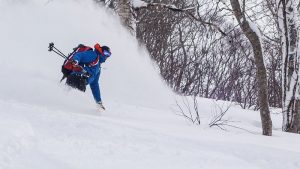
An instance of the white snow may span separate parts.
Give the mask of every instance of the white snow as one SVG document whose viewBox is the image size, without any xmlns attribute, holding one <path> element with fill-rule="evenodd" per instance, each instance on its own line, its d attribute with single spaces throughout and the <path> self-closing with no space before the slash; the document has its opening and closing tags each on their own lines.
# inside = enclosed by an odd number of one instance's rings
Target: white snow
<svg viewBox="0 0 300 169">
<path fill-rule="evenodd" d="M 229 103 L 198 98 L 201 126 L 191 125 L 187 120 L 176 114 L 175 98 L 181 104 L 181 99 L 174 95 L 161 80 L 147 53 L 121 25 L 119 21 L 103 9 L 97 8 L 87 1 L 53 1 L 29 0 L 19 3 L 7 0 L 0 2 L 0 44 L 1 48 L 0 63 L 0 75 L 1 79 L 0 96 L 0 169 L 116 169 L 251 169 L 298 169 L 300 165 L 300 136 L 281 132 L 281 115 L 273 113 L 274 136 L 266 137 L 261 135 L 261 130 L 259 112 L 241 109 L 237 106 L 232 106 L 224 118 L 232 120 L 230 124 L 246 129 L 242 130 L 236 128 L 226 127 L 228 131 L 207 127 L 216 109 L 216 103 L 224 108 Z M 54 41 L 57 47 L 66 53 L 79 43 L 91 45 L 97 42 L 111 47 L 113 55 L 103 66 L 101 77 L 102 98 L 108 110 L 101 113 L 96 110 L 90 91 L 83 93 L 68 89 L 63 84 L 59 84 L 62 59 L 47 50 L 48 43 Z"/>
<path fill-rule="evenodd" d="M 141 0 L 132 0 L 132 4 L 134 8 L 138 8 L 147 6 L 148 4 L 145 2 Z"/>
</svg>

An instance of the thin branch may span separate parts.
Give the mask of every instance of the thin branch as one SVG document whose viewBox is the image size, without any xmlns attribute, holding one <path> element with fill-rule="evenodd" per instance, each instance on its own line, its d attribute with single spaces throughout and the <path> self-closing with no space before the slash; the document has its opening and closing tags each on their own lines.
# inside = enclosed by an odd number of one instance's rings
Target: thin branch
<svg viewBox="0 0 300 169">
<path fill-rule="evenodd" d="M 203 24 L 204 25 L 208 25 L 213 27 L 217 30 L 224 36 L 228 35 L 220 28 L 220 27 L 213 23 L 203 20 L 199 13 L 198 12 L 198 17 L 194 15 L 191 11 L 193 11 L 197 8 L 200 8 L 198 7 L 194 7 L 186 8 L 182 9 L 177 7 L 174 5 L 165 4 L 161 3 L 149 3 L 142 1 L 146 4 L 145 5 L 138 7 L 133 7 L 134 10 L 137 11 L 141 9 L 149 9 L 151 7 L 160 7 L 168 9 L 175 12 L 181 12 L 186 14 L 191 18 Z"/>
</svg>

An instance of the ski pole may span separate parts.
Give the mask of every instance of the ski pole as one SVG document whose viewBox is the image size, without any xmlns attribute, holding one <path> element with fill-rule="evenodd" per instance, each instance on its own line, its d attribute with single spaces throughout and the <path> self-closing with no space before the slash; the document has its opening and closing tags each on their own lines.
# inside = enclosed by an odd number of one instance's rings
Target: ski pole
<svg viewBox="0 0 300 169">
<path fill-rule="evenodd" d="M 52 51 L 58 55 L 65 59 L 67 59 L 67 56 L 60 51 L 60 50 L 55 47 L 53 42 L 51 42 L 50 44 L 49 42 L 48 50 L 49 52 L 53 52 Z"/>
<path fill-rule="evenodd" d="M 51 42 L 50 44 L 49 42 L 48 50 L 49 52 L 53 52 L 52 51 L 63 58 L 68 61 L 71 61 L 69 60 L 71 59 L 67 58 L 72 55 L 77 51 L 75 50 L 67 56 L 58 49 L 55 47 L 53 42 Z M 81 68 L 83 73 L 83 76 L 90 77 L 86 75 L 87 71 L 85 70 L 84 69 L 81 65 L 76 65 L 76 66 Z M 66 78 L 65 74 L 60 81 L 61 82 Z M 73 62 L 72 60 L 71 62 Z"/>
<path fill-rule="evenodd" d="M 51 42 L 50 44 L 49 42 L 49 47 L 48 47 L 50 52 L 53 51 L 59 55 L 65 57 L 66 57 L 62 52 L 55 47 L 53 42 Z M 56 50 L 53 50 L 54 49 Z"/>
</svg>

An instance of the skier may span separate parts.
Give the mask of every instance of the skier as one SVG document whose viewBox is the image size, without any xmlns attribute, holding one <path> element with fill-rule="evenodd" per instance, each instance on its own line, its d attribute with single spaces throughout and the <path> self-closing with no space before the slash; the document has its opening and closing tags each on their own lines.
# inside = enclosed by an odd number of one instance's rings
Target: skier
<svg viewBox="0 0 300 169">
<path fill-rule="evenodd" d="M 83 77 L 84 81 L 83 86 L 84 84 L 84 90 L 82 91 L 85 91 L 85 85 L 90 85 L 91 90 L 95 101 L 96 102 L 98 107 L 101 109 L 105 110 L 105 107 L 104 107 L 102 102 L 99 84 L 99 79 L 101 71 L 101 64 L 105 62 L 107 58 L 111 56 L 111 52 L 109 47 L 105 46 L 101 47 L 98 43 L 94 45 L 94 50 L 92 50 L 92 49 L 80 52 L 75 52 L 73 56 L 72 62 L 73 70 L 76 70 L 76 71 L 71 72 L 71 76 L 68 76 L 66 84 L 67 84 L 80 90 L 80 87 L 78 88 L 78 84 L 80 86 L 80 80 L 78 80 L 78 78 Z M 80 69 L 81 67 L 81 71 L 79 71 L 75 69 L 79 67 Z"/>
</svg>

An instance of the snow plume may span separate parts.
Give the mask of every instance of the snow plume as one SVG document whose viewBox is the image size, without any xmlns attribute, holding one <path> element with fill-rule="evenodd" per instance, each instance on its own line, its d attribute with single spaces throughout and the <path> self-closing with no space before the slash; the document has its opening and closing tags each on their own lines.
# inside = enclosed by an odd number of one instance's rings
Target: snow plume
<svg viewBox="0 0 300 169">
<path fill-rule="evenodd" d="M 50 107 L 61 108 L 88 109 L 94 104 L 89 87 L 85 94 L 73 90 L 69 91 L 63 84 L 58 84 L 61 77 L 60 69 L 63 59 L 53 53 L 48 53 L 47 48 L 49 42 L 54 42 L 57 48 L 61 49 L 66 54 L 71 52 L 72 48 L 81 43 L 91 46 L 98 42 L 103 45 L 109 46 L 112 51 L 112 56 L 102 66 L 102 71 L 100 83 L 103 100 L 106 104 L 113 102 L 118 102 L 149 106 L 165 106 L 172 100 L 169 96 L 171 92 L 163 83 L 153 65 L 146 51 L 139 46 L 134 38 L 121 25 L 118 19 L 113 16 L 107 11 L 96 6 L 90 1 L 74 1 L 70 0 L 60 1 L 53 1 L 29 0 L 21 2 L 9 0 L 11 1 L 0 1 L 0 45 L 2 50 L 0 66 L 1 68 L 0 75 L 3 80 L 0 90 L 0 99 L 21 101 L 30 104 L 38 104 Z"/>
</svg>

